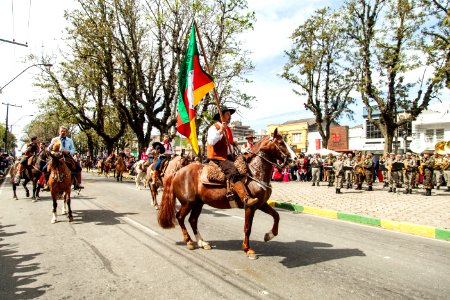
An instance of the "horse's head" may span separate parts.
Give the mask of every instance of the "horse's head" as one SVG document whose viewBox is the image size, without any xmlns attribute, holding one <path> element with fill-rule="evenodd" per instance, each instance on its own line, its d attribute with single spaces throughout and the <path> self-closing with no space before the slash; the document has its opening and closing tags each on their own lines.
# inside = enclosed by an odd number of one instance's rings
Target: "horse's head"
<svg viewBox="0 0 450 300">
<path fill-rule="evenodd" d="M 276 128 L 272 136 L 268 136 L 264 138 L 256 145 L 252 151 L 257 152 L 258 150 L 265 154 L 269 158 L 270 162 L 278 165 L 278 161 L 281 161 L 283 166 L 291 160 L 296 160 L 296 156 L 292 149 L 287 145 L 282 136 L 278 132 Z"/>
<path fill-rule="evenodd" d="M 50 168 L 55 167 L 55 168 L 59 167 L 60 163 L 60 159 L 62 158 L 62 154 L 58 152 L 54 153 L 53 153 L 49 151 L 47 153 L 48 155 L 51 159 L 50 164 Z"/>
</svg>

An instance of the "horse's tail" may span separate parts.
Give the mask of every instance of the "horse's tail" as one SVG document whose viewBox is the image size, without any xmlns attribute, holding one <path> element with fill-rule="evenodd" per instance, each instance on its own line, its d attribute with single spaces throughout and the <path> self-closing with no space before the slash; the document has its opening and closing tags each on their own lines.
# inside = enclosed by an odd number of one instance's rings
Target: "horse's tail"
<svg viewBox="0 0 450 300">
<path fill-rule="evenodd" d="M 175 202 L 176 204 L 176 199 L 173 192 L 173 186 L 172 184 L 175 174 L 170 174 L 165 180 L 164 185 L 161 203 L 160 204 L 160 209 L 158 213 L 158 222 L 161 227 L 166 229 L 170 228 L 174 228 L 176 224 L 175 217 L 176 211 Z"/>
</svg>

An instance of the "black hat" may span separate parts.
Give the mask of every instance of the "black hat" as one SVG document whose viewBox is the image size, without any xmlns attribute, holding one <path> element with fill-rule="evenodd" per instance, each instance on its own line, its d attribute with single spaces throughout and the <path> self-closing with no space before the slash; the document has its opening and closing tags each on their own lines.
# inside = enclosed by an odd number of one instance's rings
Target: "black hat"
<svg viewBox="0 0 450 300">
<path fill-rule="evenodd" d="M 223 114 L 228 111 L 229 111 L 231 115 L 235 113 L 236 110 L 232 108 L 229 108 L 225 106 L 221 106 L 221 110 L 222 114 Z M 216 113 L 213 117 L 213 120 L 220 121 L 220 115 L 217 109 L 216 108 Z"/>
<path fill-rule="evenodd" d="M 158 142 L 154 142 L 153 144 L 152 142 L 152 148 L 155 149 L 159 150 L 160 155 L 161 154 L 165 152 L 165 149 L 162 143 Z"/>
</svg>

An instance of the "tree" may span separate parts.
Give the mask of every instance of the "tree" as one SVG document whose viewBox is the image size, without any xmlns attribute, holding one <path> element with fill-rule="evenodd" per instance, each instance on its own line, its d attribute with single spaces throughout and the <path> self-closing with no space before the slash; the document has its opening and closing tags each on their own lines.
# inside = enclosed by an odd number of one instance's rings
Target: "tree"
<svg viewBox="0 0 450 300">
<path fill-rule="evenodd" d="M 314 113 L 318 130 L 322 138 L 322 146 L 326 148 L 330 137 L 330 125 L 345 114 L 351 117 L 351 111 L 348 106 L 356 101 L 350 96 L 350 92 L 355 88 L 356 73 L 354 69 L 346 60 L 346 53 L 348 53 L 348 40 L 344 33 L 342 24 L 339 19 L 339 13 L 334 13 L 328 8 L 318 9 L 314 14 L 295 30 L 291 36 L 293 43 L 292 49 L 285 52 L 290 61 L 285 65 L 281 77 L 296 85 L 300 90 L 293 90 L 298 95 L 307 97 L 304 107 Z"/>
<path fill-rule="evenodd" d="M 358 88 L 363 102 L 367 109 L 368 120 L 379 128 L 385 140 L 384 150 L 387 152 L 392 150 L 394 136 L 397 128 L 416 119 L 419 114 L 428 107 L 431 100 L 436 96 L 442 77 L 436 73 L 424 78 L 423 73 L 415 79 L 413 71 L 418 71 L 420 67 L 431 67 L 430 61 L 422 57 L 429 58 L 426 50 L 418 43 L 423 29 L 427 26 L 423 12 L 417 1 L 399 0 L 351 0 L 346 3 L 347 15 L 347 32 L 354 42 L 359 52 L 354 63 L 361 67 L 362 73 Z M 396 117 L 399 110 L 407 112 L 408 116 L 401 120 Z"/>
</svg>

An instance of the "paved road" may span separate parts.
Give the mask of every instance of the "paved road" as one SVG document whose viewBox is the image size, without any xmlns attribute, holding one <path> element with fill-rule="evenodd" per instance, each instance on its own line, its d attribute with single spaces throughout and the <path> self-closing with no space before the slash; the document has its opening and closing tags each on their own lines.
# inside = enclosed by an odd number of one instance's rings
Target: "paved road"
<svg viewBox="0 0 450 300">
<path fill-rule="evenodd" d="M 199 223 L 203 237 L 211 242 L 214 248 L 210 251 L 199 249 L 190 252 L 181 241 L 180 229 L 164 230 L 159 228 L 156 221 L 156 213 L 150 205 L 149 190 L 135 190 L 132 182 L 116 183 L 109 179 L 86 175 L 84 183 L 87 189 L 73 199 L 75 222 L 68 223 L 66 217 L 59 217 L 60 222 L 51 225 L 51 202 L 47 193 L 42 201 L 34 203 L 24 197 L 23 189 L 19 193 L 20 200 L 12 200 L 9 184 L 4 184 L 0 190 L 0 299 L 27 299 L 31 298 L 52 299 L 149 299 L 171 299 L 207 297 L 231 299 L 287 299 L 292 298 L 313 299 L 360 298 L 413 299 L 447 299 L 450 294 L 450 243 L 442 241 L 418 237 L 350 223 L 280 210 L 281 219 L 279 236 L 269 243 L 263 243 L 264 233 L 270 229 L 272 220 L 262 213 L 257 213 L 251 238 L 252 245 L 261 257 L 255 261 L 248 260 L 240 249 L 242 239 L 243 215 L 241 210 L 223 210 L 205 209 Z"/>
</svg>

